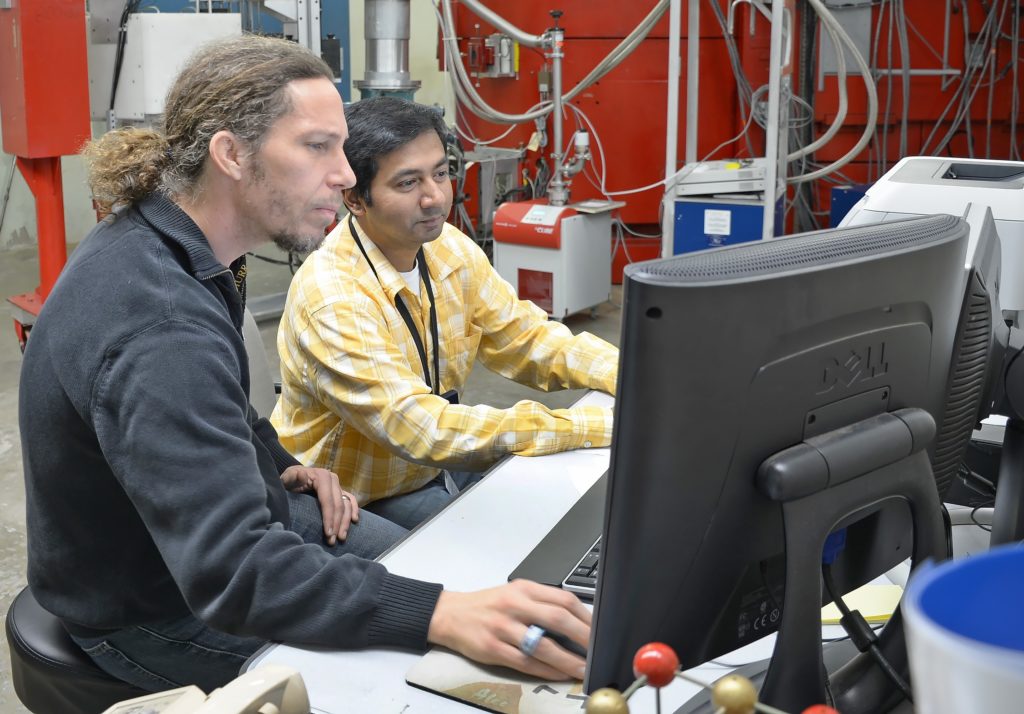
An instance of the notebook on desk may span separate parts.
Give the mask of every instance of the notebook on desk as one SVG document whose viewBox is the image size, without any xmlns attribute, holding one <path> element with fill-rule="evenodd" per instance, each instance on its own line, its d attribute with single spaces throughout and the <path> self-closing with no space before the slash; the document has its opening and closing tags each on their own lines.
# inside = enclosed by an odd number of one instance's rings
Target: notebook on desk
<svg viewBox="0 0 1024 714">
<path fill-rule="evenodd" d="M 589 572 L 588 579 L 596 580 L 597 571 L 596 558 L 591 565 L 589 553 L 602 534 L 607 478 L 606 471 L 571 508 L 509 576 L 509 580 L 520 578 L 571 590 L 585 599 L 593 599 L 594 589 L 592 584 L 588 586 L 575 575 L 585 569 Z M 580 567 L 583 562 L 588 563 L 584 569 Z"/>
</svg>

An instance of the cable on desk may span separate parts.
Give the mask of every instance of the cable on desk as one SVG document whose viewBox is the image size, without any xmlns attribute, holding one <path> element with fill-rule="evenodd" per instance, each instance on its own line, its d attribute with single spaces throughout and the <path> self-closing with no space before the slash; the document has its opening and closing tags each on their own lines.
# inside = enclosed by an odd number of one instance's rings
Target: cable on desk
<svg viewBox="0 0 1024 714">
<path fill-rule="evenodd" d="M 724 668 L 738 668 L 750 665 L 762 660 L 753 660 L 745 662 L 735 663 L 724 662 L 716 659 L 708 660 L 707 664 L 710 664 Z M 851 639 L 849 634 L 841 637 L 831 638 L 824 638 L 821 640 L 822 644 L 831 644 Z M 870 625 L 872 631 L 876 632 L 884 627 L 884 624 Z"/>
<path fill-rule="evenodd" d="M 868 624 L 859 611 L 851 611 L 843 600 L 836 587 L 831 572 L 831 566 L 823 563 L 822 570 L 823 578 L 827 591 L 842 615 L 840 622 L 859 651 L 868 652 L 886 675 L 902 693 L 908 702 L 913 703 L 913 699 L 911 689 L 907 683 L 885 658 L 881 651 L 877 646 L 878 639 L 873 630 Z"/>
<path fill-rule="evenodd" d="M 989 507 L 987 506 L 982 505 L 974 507 L 971 511 L 970 516 L 973 525 L 978 527 L 987 532 L 991 532 L 992 528 L 991 525 L 985 524 L 979 521 L 976 516 L 977 512 L 982 508 Z"/>
<path fill-rule="evenodd" d="M 967 467 L 966 463 L 961 462 L 958 468 L 957 476 L 963 486 L 978 496 L 982 497 L 986 497 L 993 500 L 996 490 L 996 484 L 991 480 L 985 477 L 973 470 Z"/>
</svg>

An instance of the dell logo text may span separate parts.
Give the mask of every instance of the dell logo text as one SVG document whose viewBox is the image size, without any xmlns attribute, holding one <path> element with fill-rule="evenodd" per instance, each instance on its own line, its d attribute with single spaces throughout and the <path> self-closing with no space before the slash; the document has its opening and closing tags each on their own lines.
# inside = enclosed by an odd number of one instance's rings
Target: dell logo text
<svg viewBox="0 0 1024 714">
<path fill-rule="evenodd" d="M 817 394 L 823 394 L 829 392 L 838 387 L 847 388 L 855 384 L 879 377 L 886 374 L 888 370 L 888 364 L 885 359 L 885 342 L 879 344 L 850 350 L 846 355 L 826 359 L 823 367 L 821 384 Z"/>
</svg>

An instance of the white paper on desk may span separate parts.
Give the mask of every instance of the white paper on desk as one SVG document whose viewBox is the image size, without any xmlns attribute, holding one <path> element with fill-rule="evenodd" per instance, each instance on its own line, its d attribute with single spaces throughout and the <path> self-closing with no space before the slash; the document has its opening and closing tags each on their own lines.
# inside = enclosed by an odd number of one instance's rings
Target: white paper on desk
<svg viewBox="0 0 1024 714">
<path fill-rule="evenodd" d="M 507 669 L 475 664 L 448 650 L 435 648 L 422 657 L 406 674 L 406 680 L 409 684 L 483 709 L 502 714 L 578 714 L 583 711 L 586 698 L 582 691 L 582 682 L 551 682 L 517 674 Z"/>
</svg>

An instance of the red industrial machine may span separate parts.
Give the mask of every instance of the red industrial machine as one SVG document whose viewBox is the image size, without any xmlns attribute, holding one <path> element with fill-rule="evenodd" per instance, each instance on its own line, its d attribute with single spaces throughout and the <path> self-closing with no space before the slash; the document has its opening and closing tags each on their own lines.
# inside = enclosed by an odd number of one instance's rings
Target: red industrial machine
<svg viewBox="0 0 1024 714">
<path fill-rule="evenodd" d="M 666 130 L 668 82 L 669 19 L 666 13 L 616 68 L 571 99 L 562 120 L 566 146 L 557 148 L 564 156 L 571 148 L 574 130 L 592 131 L 589 141 L 591 159 L 571 184 L 571 201 L 611 199 L 626 202 L 614 215 L 618 239 L 613 240 L 612 279 L 619 283 L 624 263 L 656 257 L 661 251 L 659 207 L 664 191 Z M 475 79 L 475 89 L 487 103 L 506 113 L 519 113 L 536 104 L 550 89 L 552 64 L 544 51 L 516 46 L 514 72 L 500 71 L 499 52 L 486 52 L 488 47 L 500 47 L 500 32 L 463 4 L 454 4 L 456 32 L 468 71 Z M 606 1 L 565 0 L 556 6 L 563 11 L 556 20 L 564 32 L 561 85 L 567 91 L 578 84 L 650 13 L 656 2 L 624 4 Z M 700 119 L 698 151 L 702 156 L 737 133 L 743 125 L 725 38 L 715 16 L 705 8 L 700 19 Z M 494 145 L 527 149 L 522 169 L 528 180 L 542 180 L 541 163 L 549 163 L 555 133 L 552 115 L 545 119 L 549 145 L 537 147 L 534 122 L 524 122 Z M 530 1 L 500 7 L 502 18 L 530 33 L 542 33 L 556 22 L 548 4 Z M 747 71 L 767 78 L 768 32 L 752 35 L 738 31 L 737 38 L 752 66 Z M 487 122 L 464 108 L 457 115 L 464 142 L 471 136 L 485 141 L 503 133 L 508 126 Z M 474 176 L 467 177 L 467 213 L 479 217 L 496 207 L 475 205 Z M 685 57 L 690 32 L 684 11 L 681 26 L 681 55 Z M 682 148 L 687 129 L 685 113 L 680 111 L 676 143 Z M 746 9 L 738 10 L 739 26 L 745 27 Z M 679 83 L 680 95 L 686 94 L 685 72 Z M 763 139 L 754 137 L 754 150 L 763 146 Z M 495 229 L 496 244 L 504 240 Z M 630 229 L 647 237 L 628 234 Z"/>
<path fill-rule="evenodd" d="M 28 331 L 63 267 L 67 256 L 60 156 L 77 153 L 90 136 L 85 14 L 82 0 L 18 0 L 0 4 L 0 107 L 4 151 L 17 157 L 16 162 L 35 199 L 39 252 L 40 284 L 34 292 L 8 298 L 15 308 L 15 329 L 23 349 Z"/>
<path fill-rule="evenodd" d="M 1022 158 L 1017 129 L 1024 77 L 1019 70 L 1022 5 L 1014 0 L 890 0 L 880 3 L 823 3 L 854 39 L 874 76 L 878 97 L 878 121 L 870 143 L 836 174 L 813 182 L 809 191 L 790 186 L 786 231 L 795 230 L 793 215 L 827 215 L 832 186 L 873 182 L 903 156 L 929 154 L 1016 160 Z M 617 216 L 640 232 L 658 233 L 662 185 L 624 197 L 614 192 L 651 185 L 664 178 L 668 63 L 668 13 L 615 69 L 571 100 L 563 118 L 566 136 L 589 122 L 595 131 L 590 141 L 594 161 L 572 184 L 572 200 L 611 197 L 628 201 Z M 740 133 L 745 123 L 726 30 L 718 18 L 732 16 L 737 65 L 754 90 L 768 82 L 769 31 L 764 17 L 746 0 L 700 0 L 700 72 L 697 157 L 702 160 L 716 145 Z M 553 6 L 562 11 L 558 24 L 564 31 L 563 87 L 572 88 L 657 5 L 656 1 L 624 3 L 607 0 L 524 0 L 516 3 L 486 3 L 505 20 L 529 33 L 540 33 L 554 24 L 549 12 Z M 456 38 L 476 92 L 493 107 L 512 115 L 536 106 L 550 77 L 550 62 L 541 51 L 527 47 L 505 48 L 502 32 L 463 3 L 453 2 Z M 789 124 L 805 145 L 825 132 L 841 109 L 835 50 L 808 0 L 800 0 L 790 24 L 795 59 L 795 93 L 810 100 L 811 108 L 792 104 Z M 845 120 L 834 138 L 810 157 L 817 166 L 842 158 L 857 142 L 867 122 L 867 91 L 854 62 L 847 58 L 845 86 L 848 102 Z M 539 150 L 530 143 L 534 122 L 523 122 L 492 146 L 528 148 L 522 168 L 532 177 L 538 161 L 547 159 L 554 147 Z M 466 136 L 489 141 L 509 128 L 473 115 L 463 100 L 457 121 Z M 753 125 L 744 137 L 707 158 L 759 157 L 764 146 L 764 131 Z M 683 0 L 680 95 L 686 97 L 687 0 Z M 679 164 L 683 153 L 686 119 L 681 111 L 678 129 Z M 793 162 L 788 176 L 814 168 Z"/>
<path fill-rule="evenodd" d="M 572 183 L 572 200 L 604 198 L 597 186 L 604 171 L 606 189 L 611 192 L 653 185 L 664 178 L 667 86 L 668 20 L 666 15 L 652 29 L 645 40 L 610 73 L 569 102 L 583 113 L 597 130 L 600 145 L 591 137 L 592 166 Z M 606 0 L 564 0 L 556 5 L 564 11 L 558 23 L 565 29 L 563 83 L 566 89 L 573 87 L 645 17 L 656 2 L 617 3 Z M 701 105 L 700 146 L 705 152 L 737 133 L 742 124 L 725 42 L 715 17 L 705 9 L 700 20 Z M 540 51 L 524 48 L 519 51 L 518 75 L 511 77 L 487 77 L 484 55 L 477 64 L 477 92 L 492 105 L 510 113 L 524 111 L 538 102 L 538 86 L 548 80 L 550 66 Z M 550 2 L 527 1 L 501 5 L 500 14 L 511 23 L 536 34 L 551 26 Z M 649 224 L 657 230 L 657 210 L 664 188 L 658 186 L 629 196 L 619 215 L 628 224 Z M 491 36 L 496 30 L 459 3 L 454 6 L 460 47 L 467 48 Z M 485 140 L 501 134 L 507 126 L 493 124 L 464 111 L 460 114 L 465 132 Z M 497 146 L 527 146 L 534 129 L 532 122 L 519 125 Z M 569 109 L 563 121 L 568 138 L 576 127 L 588 128 L 579 114 Z M 524 167 L 532 173 L 535 163 L 553 149 L 549 146 L 545 150 L 528 152 Z M 766 62 L 768 37 L 750 38 L 744 32 L 739 39 L 748 44 L 758 41 Z M 685 57 L 689 29 L 683 14 L 681 54 Z M 677 132 L 680 147 L 686 132 L 685 116 L 681 116 Z M 685 96 L 685 76 L 680 82 L 681 95 Z"/>
<path fill-rule="evenodd" d="M 505 202 L 497 209 L 494 219 L 494 267 L 501 276 L 515 288 L 520 298 L 530 300 L 556 320 L 586 310 L 592 310 L 610 298 L 611 273 L 610 206 L 579 204 L 572 206 L 553 206 L 544 201 Z"/>
</svg>

